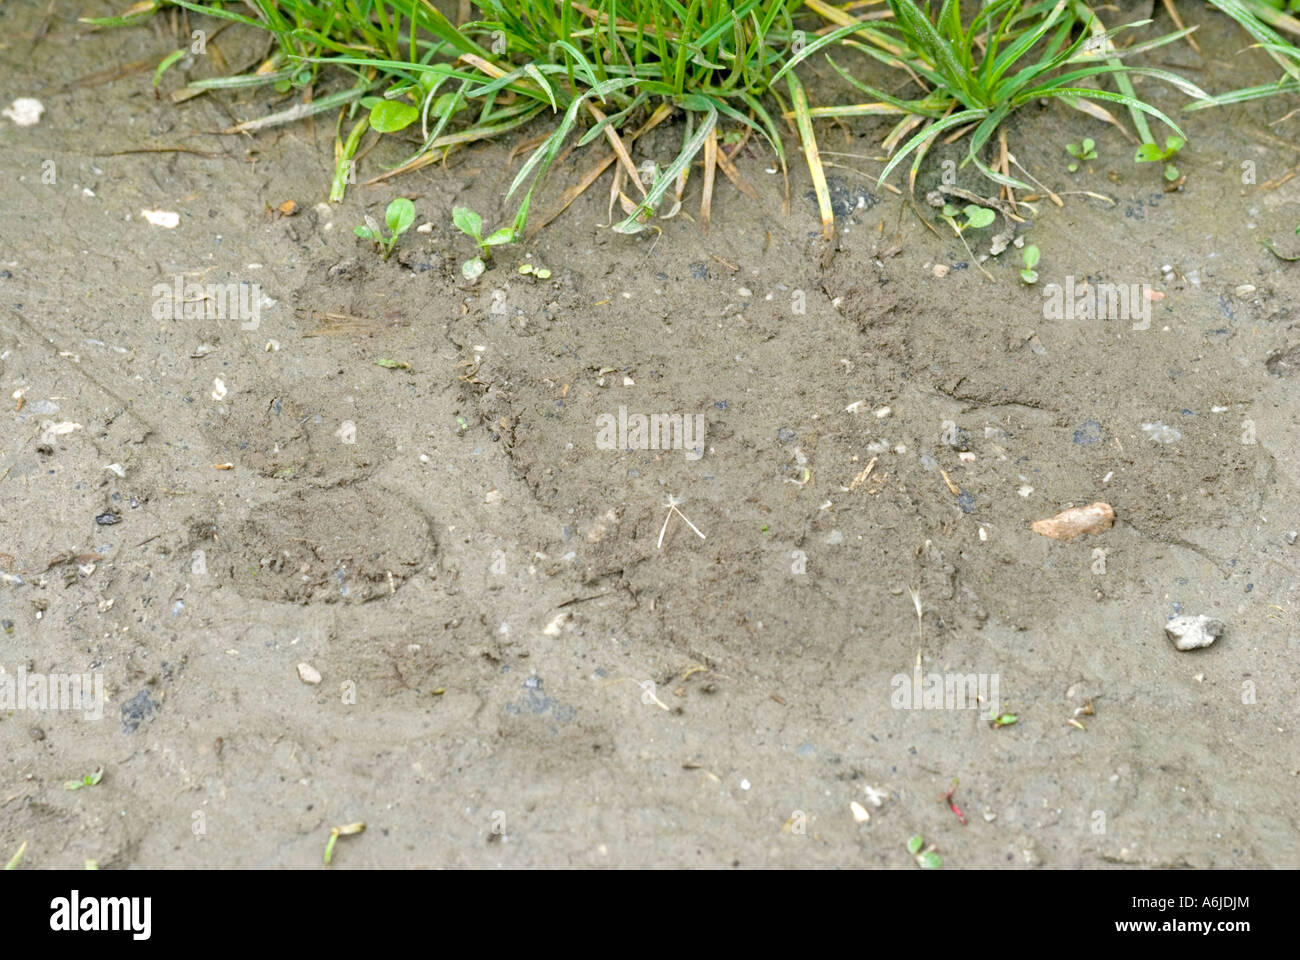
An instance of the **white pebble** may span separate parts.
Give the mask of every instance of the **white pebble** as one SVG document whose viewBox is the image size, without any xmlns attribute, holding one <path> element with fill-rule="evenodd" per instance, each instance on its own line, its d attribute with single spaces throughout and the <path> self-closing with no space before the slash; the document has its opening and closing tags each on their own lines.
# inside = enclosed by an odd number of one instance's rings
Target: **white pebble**
<svg viewBox="0 0 1300 960">
<path fill-rule="evenodd" d="M 321 674 L 313 667 L 309 664 L 304 662 L 297 665 L 297 669 L 300 680 L 304 683 L 314 685 L 320 684 L 322 679 Z"/>
<path fill-rule="evenodd" d="M 30 126 L 38 123 L 43 112 L 44 108 L 40 101 L 33 98 L 20 97 L 14 100 L 11 105 L 3 110 L 0 114 L 10 119 L 17 126 Z"/>
<path fill-rule="evenodd" d="M 1164 630 L 1179 651 L 1186 651 L 1210 646 L 1223 635 L 1225 627 L 1222 622 L 1203 615 L 1196 616 L 1182 615 L 1168 622 Z"/>
<path fill-rule="evenodd" d="M 1162 444 L 1168 444 L 1176 442 L 1182 438 L 1181 432 L 1177 429 L 1167 425 L 1160 421 L 1152 423 L 1143 423 L 1140 428 L 1153 440 Z"/>
<path fill-rule="evenodd" d="M 175 212 L 158 210 L 142 210 L 142 216 L 152 225 L 170 229 L 177 227 L 179 223 L 179 214 Z"/>
</svg>

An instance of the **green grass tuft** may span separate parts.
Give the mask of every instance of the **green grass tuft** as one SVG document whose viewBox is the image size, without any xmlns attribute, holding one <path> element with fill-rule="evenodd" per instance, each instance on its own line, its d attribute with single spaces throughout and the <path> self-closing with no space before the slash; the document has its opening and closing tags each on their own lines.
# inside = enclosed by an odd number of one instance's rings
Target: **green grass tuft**
<svg viewBox="0 0 1300 960">
<path fill-rule="evenodd" d="M 874 99 L 869 103 L 819 108 L 811 112 L 814 117 L 898 115 L 899 121 L 884 142 L 894 153 L 878 179 L 880 183 L 910 155 L 912 183 L 930 145 L 946 131 L 971 132 L 964 164 L 973 163 L 985 177 L 1003 186 L 1032 190 L 1030 185 L 996 170 L 982 159 L 981 152 L 1002 123 L 1018 108 L 1041 99 L 1057 98 L 1094 116 L 1111 116 L 1102 108 L 1082 101 L 1102 100 L 1128 107 L 1143 142 L 1152 140 L 1145 117 L 1152 116 L 1183 137 L 1182 132 L 1170 118 L 1134 95 L 1128 77 L 1136 73 L 1164 80 L 1191 97 L 1208 98 L 1202 89 L 1168 70 L 1130 65 L 1121 60 L 1177 40 L 1191 31 L 1182 30 L 1119 50 L 1110 40 L 1116 33 L 1150 22 L 1141 20 L 1107 32 L 1082 0 L 989 0 L 964 23 L 958 0 L 945 0 L 939 10 L 913 0 L 886 0 L 892 19 L 862 19 L 845 23 L 842 12 L 818 2 L 809 4 L 841 26 L 819 38 L 786 64 L 787 71 L 805 57 L 834 45 L 850 48 L 910 76 L 922 95 L 908 99 L 865 82 L 826 53 L 829 64 L 851 85 Z M 1113 77 L 1119 92 L 1102 89 L 1100 82 Z"/>
<path fill-rule="evenodd" d="M 275 54 L 254 73 L 207 83 L 206 87 L 273 84 L 283 92 L 314 87 L 339 70 L 352 75 L 352 86 L 342 92 L 332 199 L 342 199 L 362 136 L 369 130 L 388 136 L 419 125 L 420 143 L 399 170 L 425 165 L 459 145 L 513 131 L 538 118 L 553 117 L 552 133 L 524 162 L 507 195 L 518 200 L 512 228 L 517 238 L 527 224 L 535 191 L 575 131 L 582 147 L 603 136 L 619 151 L 620 138 L 666 105 L 691 117 L 679 154 L 650 185 L 631 172 L 628 179 L 638 189 L 620 231 L 640 230 L 674 188 L 677 201 L 693 160 L 716 147 L 717 126 L 725 122 L 767 141 L 784 169 L 785 155 L 779 131 L 763 100 L 788 53 L 794 31 L 792 16 L 802 0 L 590 0 L 590 4 L 546 0 L 490 0 L 474 5 L 478 19 L 457 25 L 429 0 L 348 0 L 330 3 L 301 0 L 245 0 L 243 6 L 195 0 L 157 0 L 152 10 L 171 5 L 270 31 L 278 42 Z M 305 109 L 294 108 L 234 128 L 242 132 L 302 118 Z M 94 23 L 121 25 L 143 15 L 138 11 Z"/>
</svg>

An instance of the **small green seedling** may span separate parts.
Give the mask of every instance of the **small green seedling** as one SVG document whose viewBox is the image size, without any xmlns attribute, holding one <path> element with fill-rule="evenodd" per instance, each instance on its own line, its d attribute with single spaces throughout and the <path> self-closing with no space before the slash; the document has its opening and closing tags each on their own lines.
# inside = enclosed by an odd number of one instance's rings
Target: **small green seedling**
<svg viewBox="0 0 1300 960">
<path fill-rule="evenodd" d="M 914 858 L 918 866 L 924 869 L 939 869 L 942 865 L 942 859 L 936 852 L 936 846 L 931 844 L 923 849 L 925 843 L 921 835 L 913 835 L 907 842 L 907 850 Z"/>
<path fill-rule="evenodd" d="M 83 776 L 80 780 L 72 780 L 64 782 L 64 788 L 70 791 L 92 786 L 97 785 L 102 779 L 104 772 L 102 767 L 98 767 L 94 772 Z"/>
<path fill-rule="evenodd" d="M 397 197 L 388 204 L 385 216 L 389 236 L 385 237 L 382 229 L 370 216 L 366 215 L 366 225 L 358 226 L 354 229 L 355 236 L 372 241 L 376 250 L 381 252 L 383 259 L 388 260 L 400 236 L 407 231 L 414 222 L 415 212 L 414 205 L 409 199 Z"/>
<path fill-rule="evenodd" d="M 285 94 L 296 88 L 304 88 L 312 82 L 312 70 L 304 69 L 289 77 L 281 78 L 274 83 L 273 87 L 279 94 Z"/>
<path fill-rule="evenodd" d="M 953 228 L 959 234 L 967 228 L 977 229 L 989 226 L 995 219 L 995 211 L 973 204 L 969 204 L 959 210 L 951 204 L 944 204 L 942 216 Z M 966 221 L 959 225 L 955 219 L 959 213 L 966 217 Z"/>
<path fill-rule="evenodd" d="M 4 869 L 7 871 L 16 870 L 21 862 L 27 846 L 27 842 L 25 839 L 16 852 L 6 865 Z"/>
<path fill-rule="evenodd" d="M 1277 250 L 1270 239 L 1264 238 L 1259 242 L 1267 249 L 1278 259 L 1282 261 L 1291 262 L 1300 261 L 1300 255 L 1292 256 L 1286 255 Z M 1298 228 L 1296 233 L 1300 233 L 1300 228 Z"/>
<path fill-rule="evenodd" d="M 1081 144 L 1067 144 L 1065 149 L 1072 156 L 1079 160 L 1085 161 L 1098 159 L 1095 149 L 1095 141 L 1086 137 Z M 1067 168 L 1070 173 L 1076 172 L 1079 168 L 1079 162 L 1071 162 Z"/>
<path fill-rule="evenodd" d="M 380 358 L 374 361 L 376 365 L 389 369 L 396 369 L 411 370 L 410 362 L 394 360 L 389 358 Z"/>
<path fill-rule="evenodd" d="M 944 204 L 940 216 L 950 226 L 973 260 L 975 259 L 975 254 L 963 235 L 965 229 L 977 229 L 989 226 L 994 220 L 996 215 L 993 210 L 970 203 L 960 210 L 951 204 Z M 991 282 L 994 278 L 977 261 L 976 265 Z M 959 215 L 964 215 L 966 219 L 964 223 L 959 224 L 955 218 Z"/>
<path fill-rule="evenodd" d="M 529 263 L 523 263 L 518 268 L 519 273 L 525 275 L 531 275 L 543 280 L 549 279 L 552 274 L 550 270 L 546 268 L 538 268 Z"/>
<path fill-rule="evenodd" d="M 1179 170 L 1172 162 L 1168 162 L 1186 144 L 1184 138 L 1172 135 L 1167 138 L 1163 149 L 1153 143 L 1144 143 L 1139 146 L 1135 155 L 1135 162 L 1139 163 L 1148 162 L 1165 162 L 1164 177 L 1167 181 L 1172 182 L 1178 180 L 1180 175 Z"/>
<path fill-rule="evenodd" d="M 365 831 L 365 822 L 357 822 L 342 826 L 332 827 L 324 854 L 324 862 L 327 866 L 331 866 L 334 847 L 339 837 L 359 834 Z"/>
<path fill-rule="evenodd" d="M 1040 257 L 1039 248 L 1035 245 L 1027 245 L 1022 252 L 1024 267 L 1020 272 L 1021 279 L 1027 284 L 1035 284 L 1039 278 L 1035 269 Z"/>
<path fill-rule="evenodd" d="M 998 714 L 996 710 L 991 712 L 990 717 L 990 724 L 996 729 L 1006 726 L 1012 725 L 1018 722 L 1018 715 L 1010 713 L 1006 713 Z"/>
<path fill-rule="evenodd" d="M 169 54 L 161 60 L 156 69 L 154 74 L 153 81 L 154 95 L 155 99 L 160 99 L 159 89 L 163 73 L 175 63 L 185 57 L 189 53 L 188 49 L 180 49 Z"/>
<path fill-rule="evenodd" d="M 456 207 L 453 211 L 453 221 L 456 227 L 475 241 L 482 255 L 471 259 L 462 264 L 462 273 L 467 279 L 474 280 L 483 273 L 486 266 L 485 260 L 490 259 L 492 247 L 515 242 L 516 236 L 514 227 L 502 227 L 485 238 L 482 234 L 483 220 L 478 213 L 467 207 Z"/>
</svg>

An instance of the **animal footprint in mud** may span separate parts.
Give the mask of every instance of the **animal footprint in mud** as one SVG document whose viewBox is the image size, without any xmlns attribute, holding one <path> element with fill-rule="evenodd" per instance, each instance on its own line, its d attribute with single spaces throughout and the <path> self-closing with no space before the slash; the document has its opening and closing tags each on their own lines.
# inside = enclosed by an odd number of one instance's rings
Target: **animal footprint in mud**
<svg viewBox="0 0 1300 960">
<path fill-rule="evenodd" d="M 229 567 L 236 591 L 243 597 L 293 603 L 367 602 L 394 595 L 400 586 L 438 555 L 432 522 L 416 504 L 402 500 L 397 493 L 359 483 L 339 487 L 298 489 L 253 508 L 242 522 L 235 524 L 227 541 Z"/>
<path fill-rule="evenodd" d="M 1068 509 L 1051 518 L 1040 520 L 1033 523 L 1031 528 L 1035 533 L 1059 540 L 1070 541 L 1083 534 L 1097 534 L 1110 528 L 1114 522 L 1115 514 L 1111 505 L 1103 502 L 1095 502 L 1086 507 L 1077 507 Z"/>
</svg>

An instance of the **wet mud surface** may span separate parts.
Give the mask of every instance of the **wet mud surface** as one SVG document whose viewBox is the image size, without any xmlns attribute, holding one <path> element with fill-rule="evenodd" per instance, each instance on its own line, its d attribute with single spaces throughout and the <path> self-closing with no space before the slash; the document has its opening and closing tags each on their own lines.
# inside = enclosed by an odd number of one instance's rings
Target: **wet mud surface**
<svg viewBox="0 0 1300 960">
<path fill-rule="evenodd" d="M 1183 190 L 1171 193 L 1117 131 L 1058 105 L 1025 109 L 1008 127 L 1019 160 L 1065 201 L 1035 200 L 1018 232 L 1042 250 L 1037 287 L 1021 283 L 1017 247 L 979 263 L 940 221 L 931 232 L 899 195 L 874 185 L 884 123 L 818 128 L 840 214 L 836 249 L 825 250 L 802 162 L 792 164 L 789 214 L 770 154 L 751 144 L 736 161 L 762 203 L 721 184 L 708 234 L 682 215 L 632 239 L 610 232 L 605 179 L 532 241 L 503 251 L 474 285 L 458 269 L 473 252 L 449 216 L 462 203 L 504 222 L 513 143 L 480 146 L 327 206 L 334 123 L 322 118 L 243 139 L 202 133 L 282 107 L 273 94 L 154 100 L 151 66 L 175 45 L 166 25 L 94 34 L 63 18 L 28 52 L 42 9 L 5 6 L 1 100 L 32 95 L 47 108 L 38 126 L 0 125 L 0 575 L 0 664 L 7 675 L 102 674 L 102 719 L 74 710 L 0 709 L 0 850 L 37 867 L 319 867 L 330 826 L 365 820 L 366 833 L 339 841 L 334 867 L 532 866 L 915 867 L 904 845 L 915 832 L 936 843 L 947 867 L 1297 867 L 1299 590 L 1300 412 L 1300 265 L 1276 260 L 1260 238 L 1297 253 L 1300 146 L 1281 100 L 1186 115 Z M 1242 84 L 1270 79 L 1267 61 L 1207 15 L 1205 61 L 1180 45 L 1160 52 L 1203 86 L 1240 61 Z M 257 319 L 158 311 L 178 277 L 184 283 L 258 285 Z M 414 199 L 418 224 L 384 262 L 351 232 L 399 193 Z M 1032 533 L 1032 522 L 1097 500 L 1114 506 L 1113 527 L 1066 543 Z M 986 702 L 947 710 L 909 701 L 919 651 L 922 678 L 980 678 Z M 1227 626 L 1213 647 L 1180 653 L 1163 633 L 1170 617 L 1205 613 Z M 637 148 L 662 162 L 677 150 L 682 127 L 666 123 Z M 401 161 L 406 144 L 383 143 L 360 161 L 361 180 Z M 1069 175 L 1064 143 L 1095 137 L 1100 158 Z M 231 29 L 220 41 L 231 64 L 254 60 L 260 47 Z M 557 168 L 541 209 L 588 163 L 580 153 Z M 68 79 L 140 60 L 148 69 L 72 87 Z M 1136 292 L 1122 310 L 1077 307 L 1119 288 Z M 950 147 L 924 168 L 916 201 L 935 188 Z M 1155 82 L 1138 91 L 1169 112 L 1180 103 Z M 1086 292 L 1054 313 L 1046 285 Z M 956 778 L 966 826 L 939 799 Z M 101 765 L 103 781 L 73 793 L 62 786 Z M 146 221 L 153 209 L 179 213 L 173 230 Z M 677 442 L 702 417 L 702 451 Z M 824 103 L 844 94 L 833 78 L 812 89 Z M 966 167 L 957 184 L 986 193 Z M 1019 719 L 995 728 L 989 708 Z"/>
</svg>

